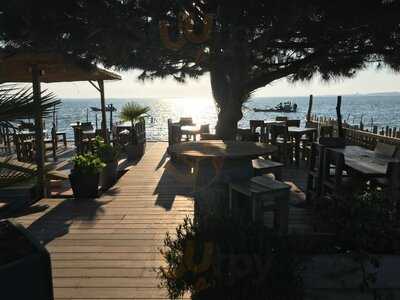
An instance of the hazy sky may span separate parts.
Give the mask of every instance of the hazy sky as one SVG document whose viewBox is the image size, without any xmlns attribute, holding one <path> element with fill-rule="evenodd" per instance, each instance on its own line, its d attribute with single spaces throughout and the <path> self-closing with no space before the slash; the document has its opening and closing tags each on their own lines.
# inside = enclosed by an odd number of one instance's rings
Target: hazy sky
<svg viewBox="0 0 400 300">
<path fill-rule="evenodd" d="M 269 97 L 282 96 L 305 96 L 310 94 L 319 95 L 338 95 L 358 93 L 389 92 L 400 91 L 400 74 L 395 74 L 388 70 L 377 71 L 371 68 L 361 72 L 354 79 L 347 79 L 326 83 L 317 78 L 310 82 L 291 84 L 285 79 L 278 80 L 256 92 L 255 96 L 265 96 Z M 171 79 L 141 82 L 136 79 L 138 72 L 121 72 L 123 80 L 119 81 L 109 81 L 105 83 L 106 93 L 106 97 L 115 98 L 169 98 L 192 97 L 211 97 L 211 92 L 209 80 L 209 76 L 207 75 L 198 80 L 193 80 L 185 84 L 181 84 L 177 83 Z M 56 93 L 59 98 L 93 98 L 98 97 L 98 92 L 87 82 L 77 82 L 75 83 L 61 83 L 44 85 L 44 87 Z"/>
</svg>

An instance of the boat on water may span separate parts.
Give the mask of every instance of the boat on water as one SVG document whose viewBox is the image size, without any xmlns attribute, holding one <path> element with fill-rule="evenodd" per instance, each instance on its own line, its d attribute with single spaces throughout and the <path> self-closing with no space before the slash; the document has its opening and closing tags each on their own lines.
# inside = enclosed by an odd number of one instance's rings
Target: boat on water
<svg viewBox="0 0 400 300">
<path fill-rule="evenodd" d="M 254 108 L 253 110 L 256 112 L 281 112 L 288 113 L 297 112 L 297 104 L 290 101 L 289 101 L 282 103 L 282 102 L 277 105 L 274 107 L 270 108 L 266 107 L 267 108 Z"/>
</svg>

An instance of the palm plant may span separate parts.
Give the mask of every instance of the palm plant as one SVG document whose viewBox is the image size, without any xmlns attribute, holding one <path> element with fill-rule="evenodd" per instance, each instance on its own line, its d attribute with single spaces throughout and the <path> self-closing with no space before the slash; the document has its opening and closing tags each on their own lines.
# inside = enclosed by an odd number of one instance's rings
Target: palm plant
<svg viewBox="0 0 400 300">
<path fill-rule="evenodd" d="M 125 104 L 122 108 L 120 118 L 124 121 L 131 122 L 131 126 L 132 128 L 131 133 L 133 133 L 134 123 L 134 122 L 139 120 L 143 118 L 149 114 L 147 114 L 150 110 L 151 109 L 147 106 L 143 106 L 139 104 L 134 102 L 132 102 Z"/>
<path fill-rule="evenodd" d="M 36 104 L 34 101 L 33 92 L 31 88 L 18 88 L 17 86 L 8 84 L 0 84 L 0 126 L 14 127 L 13 121 L 25 119 L 33 118 L 36 111 Z M 45 116 L 53 112 L 54 107 L 60 104 L 61 102 L 55 98 L 55 95 L 45 90 L 41 95 L 41 107 L 42 115 Z"/>
<path fill-rule="evenodd" d="M 35 117 L 36 105 L 33 94 L 32 89 L 28 88 L 18 88 L 17 86 L 8 84 L 0 84 L 0 127 L 14 128 L 16 121 Z M 18 183 L 32 178 L 35 174 L 27 174 L 14 169 L 5 160 L 0 163 L 0 187 Z M 54 94 L 44 91 L 42 91 L 40 103 L 42 115 L 45 117 L 53 111 L 54 107 L 60 104 L 60 100 L 56 99 Z"/>
</svg>

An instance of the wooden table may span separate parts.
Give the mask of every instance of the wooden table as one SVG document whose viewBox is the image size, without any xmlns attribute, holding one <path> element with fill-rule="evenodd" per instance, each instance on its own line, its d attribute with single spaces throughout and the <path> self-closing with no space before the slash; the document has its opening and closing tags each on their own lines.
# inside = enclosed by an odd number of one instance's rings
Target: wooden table
<svg viewBox="0 0 400 300">
<path fill-rule="evenodd" d="M 187 142 L 173 145 L 169 147 L 169 151 L 178 156 L 188 157 L 198 159 L 210 158 L 229 159 L 241 159 L 250 160 L 257 157 L 269 154 L 277 150 L 277 147 L 269 144 L 253 142 L 227 141 L 217 140 L 204 140 L 206 141 L 192 142 Z"/>
<path fill-rule="evenodd" d="M 213 193 L 213 188 L 217 185 L 227 186 L 230 182 L 238 180 L 247 180 L 253 176 L 253 170 L 251 160 L 260 156 L 271 154 L 277 150 L 277 147 L 269 144 L 250 142 L 228 141 L 214 140 L 210 141 L 188 142 L 171 145 L 168 150 L 170 154 L 181 158 L 185 161 L 191 161 L 195 163 L 195 214 L 198 215 L 199 209 L 199 202 L 205 202 L 213 197 L 217 193 Z"/>
<path fill-rule="evenodd" d="M 365 148 L 358 146 L 347 146 L 344 148 L 328 148 L 336 152 L 343 153 L 346 167 L 347 167 L 361 175 L 366 178 L 385 177 L 387 173 L 387 167 L 389 162 L 399 162 L 399 159 L 394 158 L 375 153 L 375 152 Z"/>
<path fill-rule="evenodd" d="M 317 128 L 310 128 L 292 127 L 288 127 L 288 132 L 290 137 L 293 138 L 295 145 L 294 143 L 295 149 L 295 160 L 296 166 L 299 166 L 300 160 L 300 145 L 301 137 L 304 135 L 308 135 L 312 134 L 313 135 L 317 132 Z"/>
</svg>

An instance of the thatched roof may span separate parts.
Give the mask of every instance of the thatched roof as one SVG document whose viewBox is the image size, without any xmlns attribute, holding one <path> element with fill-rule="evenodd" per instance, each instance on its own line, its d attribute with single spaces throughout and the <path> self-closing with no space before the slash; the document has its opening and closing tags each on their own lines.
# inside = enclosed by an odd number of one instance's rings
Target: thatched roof
<svg viewBox="0 0 400 300">
<path fill-rule="evenodd" d="M 94 81 L 103 80 L 121 80 L 121 76 L 117 74 L 100 68 L 84 60 L 75 59 L 61 54 L 53 53 L 14 53 L 0 52 L 0 83 L 9 82 L 32 82 L 31 67 L 33 65 L 37 65 L 42 72 L 40 79 L 41 82 L 49 83 L 54 82 Z"/>
</svg>

